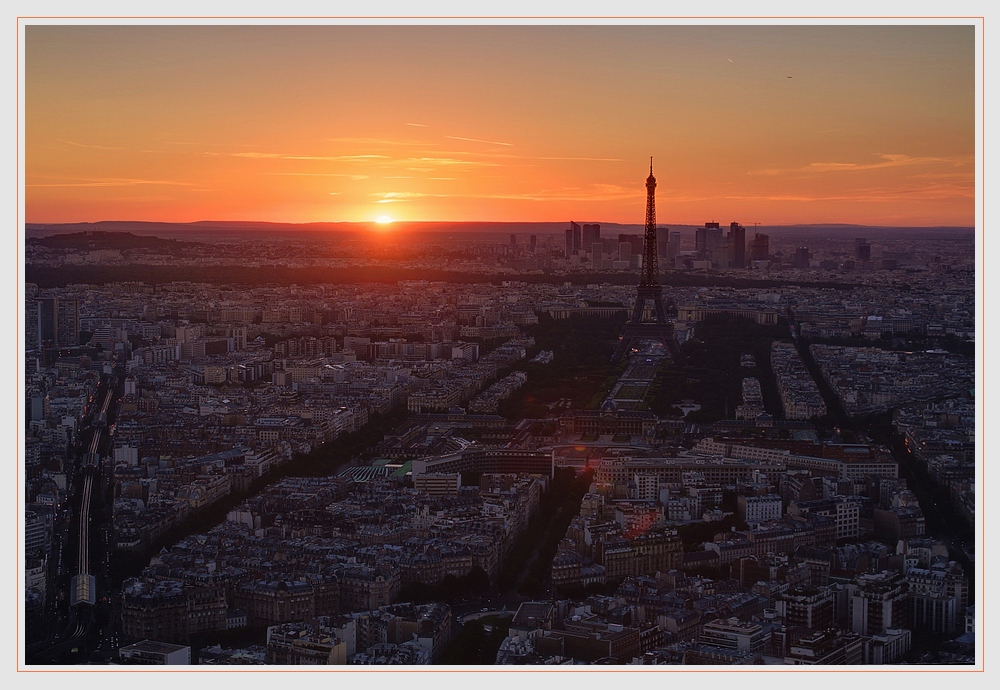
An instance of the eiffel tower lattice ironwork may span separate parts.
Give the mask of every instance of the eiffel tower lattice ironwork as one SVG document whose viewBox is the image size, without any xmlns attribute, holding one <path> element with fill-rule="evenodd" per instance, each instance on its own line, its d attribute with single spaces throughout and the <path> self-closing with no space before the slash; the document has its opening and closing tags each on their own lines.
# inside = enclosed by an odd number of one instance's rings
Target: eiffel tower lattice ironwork
<svg viewBox="0 0 1000 690">
<path fill-rule="evenodd" d="M 642 269 L 635 304 L 630 318 L 624 327 L 612 360 L 617 361 L 630 352 L 633 346 L 643 340 L 655 340 L 661 342 L 673 356 L 679 352 L 673 334 L 673 327 L 667 318 L 659 279 L 655 209 L 655 195 L 656 181 L 653 174 L 651 157 L 650 162 L 650 173 L 646 180 L 647 197 Z M 647 304 L 653 302 L 653 321 L 647 321 L 643 319 Z"/>
</svg>

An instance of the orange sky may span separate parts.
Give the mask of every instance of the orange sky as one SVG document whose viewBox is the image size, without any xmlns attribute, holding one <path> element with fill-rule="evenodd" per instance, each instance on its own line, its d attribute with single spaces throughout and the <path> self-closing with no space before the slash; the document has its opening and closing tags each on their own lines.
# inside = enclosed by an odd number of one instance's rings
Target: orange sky
<svg viewBox="0 0 1000 690">
<path fill-rule="evenodd" d="M 974 27 L 970 26 L 241 26 L 31 26 L 25 27 L 25 197 L 27 222 L 253 220 L 290 222 L 396 220 L 643 222 L 648 156 L 655 156 L 658 223 L 699 224 L 711 220 L 781 224 L 834 222 L 897 225 L 974 225 L 975 195 Z"/>
</svg>

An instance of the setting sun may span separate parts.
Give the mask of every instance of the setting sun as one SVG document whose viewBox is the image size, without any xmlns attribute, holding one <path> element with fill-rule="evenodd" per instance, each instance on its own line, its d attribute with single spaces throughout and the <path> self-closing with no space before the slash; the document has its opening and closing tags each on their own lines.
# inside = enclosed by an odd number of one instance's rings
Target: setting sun
<svg viewBox="0 0 1000 690">
<path fill-rule="evenodd" d="M 375 221 L 376 224 L 383 225 L 389 224 L 393 222 L 392 218 L 383 215 L 376 218 Z"/>
</svg>

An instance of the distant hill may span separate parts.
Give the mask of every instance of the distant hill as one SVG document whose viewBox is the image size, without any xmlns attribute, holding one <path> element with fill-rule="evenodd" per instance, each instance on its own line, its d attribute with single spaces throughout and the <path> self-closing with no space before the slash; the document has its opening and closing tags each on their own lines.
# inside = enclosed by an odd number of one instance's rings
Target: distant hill
<svg viewBox="0 0 1000 690">
<path fill-rule="evenodd" d="M 37 237 L 68 233 L 91 232 L 125 232 L 141 235 L 156 235 L 162 237 L 198 236 L 216 232 L 231 234 L 235 232 L 256 233 L 311 232 L 339 232 L 350 233 L 370 231 L 375 225 L 368 222 L 286 223 L 235 221 L 201 221 L 189 223 L 168 223 L 137 221 L 103 221 L 94 223 L 46 224 L 27 223 L 25 227 L 26 237 Z M 391 226 L 394 232 L 517 233 L 559 233 L 568 227 L 568 222 L 419 222 L 397 221 Z M 639 228 L 642 226 L 619 226 L 625 228 Z"/>
<path fill-rule="evenodd" d="M 83 250 L 87 251 L 107 249 L 159 249 L 170 250 L 192 242 L 183 242 L 173 239 L 166 239 L 151 235 L 137 235 L 127 232 L 116 232 L 89 230 L 88 231 L 49 235 L 41 237 L 26 237 L 26 244 L 58 249 Z"/>
<path fill-rule="evenodd" d="M 348 234 L 370 231 L 375 224 L 366 222 L 284 223 L 237 221 L 201 221 L 189 223 L 171 223 L 136 221 L 104 221 L 93 223 L 49 224 L 26 223 L 25 235 L 28 239 L 62 235 L 100 232 L 192 240 L 238 234 L 270 234 L 332 232 Z M 969 227 L 895 227 L 829 223 L 771 226 L 744 223 L 748 238 L 759 232 L 778 238 L 787 238 L 850 235 L 872 239 L 892 237 L 926 238 L 971 237 L 976 229 Z M 391 226 L 396 233 L 415 232 L 549 234 L 559 234 L 569 227 L 568 220 L 564 222 L 415 222 L 397 221 Z M 581 219 L 576 223 L 600 222 L 603 237 L 612 237 L 619 233 L 634 234 L 642 232 L 643 225 L 611 223 Z M 657 227 L 693 235 L 696 225 L 661 222 Z"/>
</svg>

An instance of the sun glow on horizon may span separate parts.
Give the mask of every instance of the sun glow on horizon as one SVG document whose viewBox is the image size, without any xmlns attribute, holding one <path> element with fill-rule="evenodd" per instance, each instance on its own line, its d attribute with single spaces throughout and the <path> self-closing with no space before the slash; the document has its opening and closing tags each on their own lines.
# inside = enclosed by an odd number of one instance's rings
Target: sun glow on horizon
<svg viewBox="0 0 1000 690">
<path fill-rule="evenodd" d="M 376 218 L 374 222 L 379 225 L 385 226 L 390 224 L 394 222 L 392 218 L 388 216 L 383 215 Z"/>
</svg>

